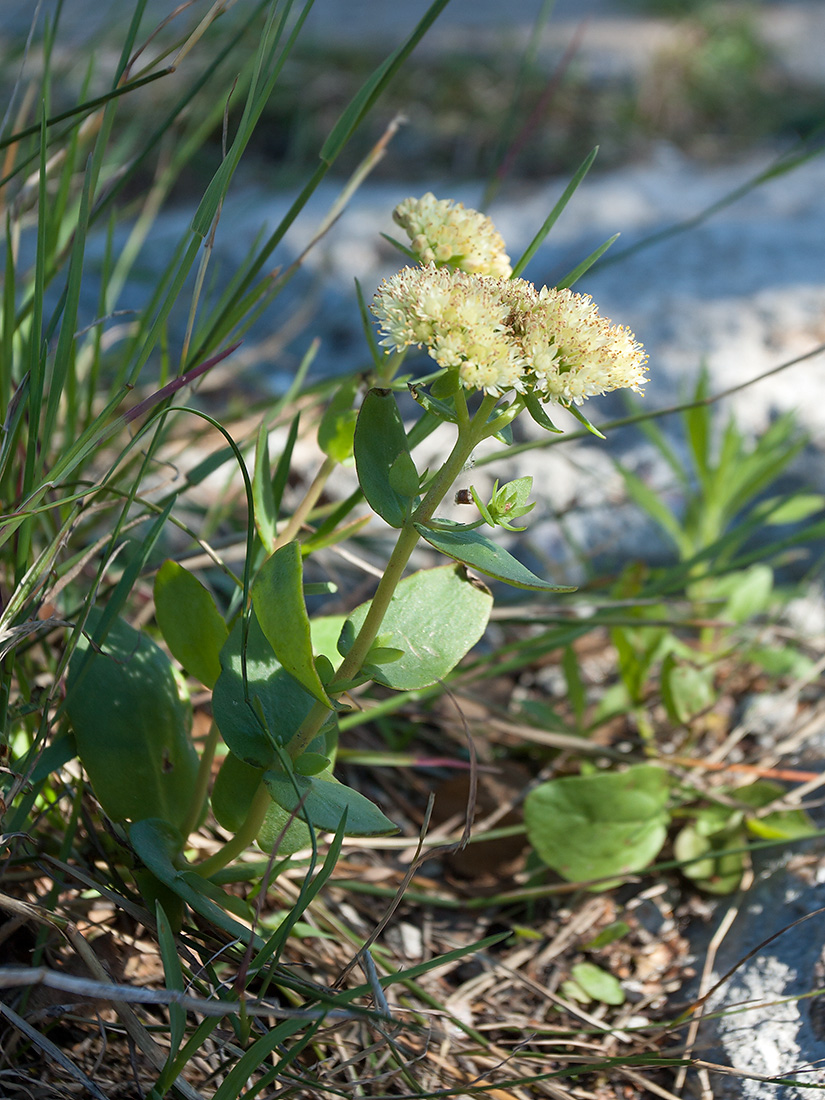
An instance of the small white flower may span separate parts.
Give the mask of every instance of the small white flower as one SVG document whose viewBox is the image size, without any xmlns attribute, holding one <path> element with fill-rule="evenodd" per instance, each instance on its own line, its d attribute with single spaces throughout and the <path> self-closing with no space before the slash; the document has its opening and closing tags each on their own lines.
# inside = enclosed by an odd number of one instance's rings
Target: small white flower
<svg viewBox="0 0 825 1100">
<path fill-rule="evenodd" d="M 437 200 L 431 192 L 418 199 L 408 198 L 395 208 L 393 216 L 397 224 L 404 228 L 410 240 L 410 247 L 423 264 L 434 264 L 477 274 L 485 274 L 508 278 L 512 271 L 503 240 L 488 217 L 451 200 Z"/>
<path fill-rule="evenodd" d="M 405 268 L 378 288 L 372 307 L 384 335 L 382 345 L 399 350 L 412 345 L 423 346 L 442 369 L 457 369 L 462 386 L 497 396 L 511 390 L 568 406 L 581 404 L 586 398 L 623 387 L 642 393 L 648 357 L 630 330 L 601 316 L 591 298 L 565 289 L 541 288 L 521 279 L 509 279 L 510 269 L 501 239 L 485 216 L 429 194 L 418 200 L 408 199 L 395 210 L 395 219 L 404 226 L 426 266 Z M 472 249 L 480 268 L 495 255 L 507 273 L 494 274 L 466 267 Z M 483 247 L 470 240 L 473 231 L 483 239 Z"/>
</svg>

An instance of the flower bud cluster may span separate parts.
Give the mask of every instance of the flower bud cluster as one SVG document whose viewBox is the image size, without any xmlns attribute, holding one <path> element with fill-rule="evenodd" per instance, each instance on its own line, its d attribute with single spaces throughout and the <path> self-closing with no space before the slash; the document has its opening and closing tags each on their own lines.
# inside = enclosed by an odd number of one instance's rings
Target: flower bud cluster
<svg viewBox="0 0 825 1100">
<path fill-rule="evenodd" d="M 381 285 L 371 306 L 384 334 L 383 345 L 398 350 L 414 345 L 423 346 L 440 367 L 457 370 L 462 386 L 498 396 L 510 390 L 566 405 L 580 405 L 586 398 L 624 387 L 639 393 L 644 383 L 647 357 L 633 333 L 601 316 L 591 297 L 553 288 L 536 289 L 529 281 L 451 270 L 431 263 L 419 268 L 407 267 Z"/>
<path fill-rule="evenodd" d="M 411 249 L 422 263 L 457 268 L 469 273 L 493 275 L 504 278 L 509 277 L 512 271 L 503 240 L 488 217 L 451 200 L 437 200 L 431 192 L 419 199 L 409 198 L 400 203 L 393 212 L 394 221 L 405 230 L 411 242 Z"/>
</svg>

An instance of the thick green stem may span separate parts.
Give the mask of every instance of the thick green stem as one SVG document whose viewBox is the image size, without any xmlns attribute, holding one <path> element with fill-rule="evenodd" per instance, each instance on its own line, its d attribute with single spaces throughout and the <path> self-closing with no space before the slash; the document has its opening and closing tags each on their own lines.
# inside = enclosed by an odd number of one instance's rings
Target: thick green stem
<svg viewBox="0 0 825 1100">
<path fill-rule="evenodd" d="M 245 821 L 235 836 L 213 855 L 201 863 L 190 867 L 203 877 L 209 877 L 226 866 L 250 847 L 258 835 L 272 799 L 262 781 L 251 803 Z"/>
<path fill-rule="evenodd" d="M 428 522 L 458 476 L 477 445 L 494 430 L 486 423 L 498 399 L 486 395 L 474 416 L 459 426 L 458 436 L 449 457 L 433 479 L 421 503 L 401 527 L 396 544 L 392 552 L 363 624 L 351 648 L 334 676 L 336 681 L 349 681 L 359 673 L 379 631 L 385 615 L 419 537 L 415 524 Z M 316 703 L 286 749 L 293 760 L 302 754 L 317 735 L 329 712 L 323 704 Z"/>
<path fill-rule="evenodd" d="M 187 816 L 181 830 L 184 840 L 193 832 L 202 816 L 211 778 L 212 764 L 219 735 L 218 726 L 212 721 L 200 758 L 195 787 Z"/>
</svg>

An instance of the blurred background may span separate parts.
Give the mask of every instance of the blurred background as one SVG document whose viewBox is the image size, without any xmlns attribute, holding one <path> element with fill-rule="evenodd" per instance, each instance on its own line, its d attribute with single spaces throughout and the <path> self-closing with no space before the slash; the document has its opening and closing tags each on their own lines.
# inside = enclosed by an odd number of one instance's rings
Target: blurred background
<svg viewBox="0 0 825 1100">
<path fill-rule="evenodd" d="M 375 117 L 375 130 L 396 109 L 409 119 L 379 171 L 385 177 L 412 181 L 443 173 L 453 180 L 487 178 L 539 179 L 573 170 L 595 143 L 600 146 L 598 171 L 647 156 L 661 143 L 708 160 L 730 159 L 760 144 L 788 144 L 818 128 L 825 116 L 825 73 L 821 45 L 825 38 L 825 6 L 818 0 L 728 3 L 711 0 L 524 0 L 516 6 L 493 0 L 451 0 L 423 40 Z M 291 185 L 312 164 L 327 132 L 367 73 L 404 39 L 428 8 L 425 0 L 393 4 L 380 0 L 316 0 L 258 134 L 256 150 L 274 185 Z M 67 0 L 62 6 L 59 46 L 67 81 L 53 88 L 54 97 L 70 99 L 86 76 L 90 49 L 96 51 L 98 79 L 103 79 L 102 55 L 109 51 L 111 64 L 132 5 L 99 4 L 91 0 Z M 4 60 L 2 84 L 7 97 L 32 26 L 54 12 L 54 0 L 5 0 L 0 7 L 0 38 Z M 212 5 L 196 0 L 163 30 L 158 41 L 168 40 L 184 23 L 204 16 Z M 254 7 L 252 0 L 239 0 L 207 33 L 220 37 Z M 172 0 L 149 0 L 142 26 L 149 29 L 179 8 Z M 335 170 L 344 172 L 359 152 L 356 147 Z"/>
<path fill-rule="evenodd" d="M 594 166 L 526 271 L 534 283 L 552 285 L 612 236 L 622 236 L 575 287 L 593 296 L 604 314 L 632 329 L 651 355 L 645 408 L 668 406 L 690 395 L 703 368 L 713 392 L 737 386 L 825 342 L 825 165 L 820 154 L 825 116 L 825 4 L 818 0 L 747 3 L 692 0 L 532 0 L 451 0 L 278 246 L 274 262 L 286 266 L 302 253 L 351 174 L 396 120 L 404 120 L 348 207 L 266 314 L 244 336 L 227 397 L 227 375 L 216 371 L 200 389 L 216 386 L 223 402 L 245 387 L 282 393 L 315 336 L 322 342 L 312 370 L 317 378 L 364 367 L 367 356 L 353 286 L 356 277 L 367 295 L 398 266 L 398 256 L 380 235 L 395 232 L 390 211 L 404 197 L 429 191 L 490 212 L 514 259 L 525 249 L 585 157 L 598 145 Z M 374 68 L 408 37 L 429 6 L 424 0 L 316 0 L 234 178 L 217 230 L 210 274 L 217 294 L 263 235 L 272 232 L 318 164 L 319 149 L 343 110 Z M 673 473 L 638 432 L 614 431 L 608 448 L 590 439 L 526 456 L 516 474 L 537 474 L 553 513 L 572 513 L 572 533 L 586 552 L 650 557 L 666 550 L 625 500 L 615 457 L 657 491 L 667 493 Z M 203 112 L 208 137 L 187 163 L 154 224 L 123 293 L 124 308 L 141 309 L 148 300 L 222 157 L 223 113 L 229 141 L 237 128 L 245 96 L 233 90 L 233 72 L 223 70 L 209 79 L 188 112 Z M 53 50 L 52 113 L 108 88 L 133 6 L 64 0 Z M 815 358 L 740 391 L 725 404 L 745 432 L 758 436 L 782 411 L 792 411 L 811 439 L 789 477 L 825 488 L 825 373 Z M 0 81 L 7 117 L 32 120 L 28 78 L 42 65 L 44 21 L 58 10 L 53 0 L 4 0 L 0 7 Z M 255 8 L 251 0 L 239 0 L 205 31 L 204 41 L 168 76 L 123 99 L 119 116 L 124 135 L 156 126 L 170 102 Z M 205 0 L 178 7 L 170 0 L 148 0 L 136 41 L 159 53 L 213 9 Z M 147 161 L 116 201 L 137 214 L 165 154 Z M 539 534 L 548 557 L 577 572 L 554 527 Z M 615 397 L 588 411 L 598 422 L 626 412 Z M 184 308 L 170 319 L 170 344 L 180 343 L 188 319 Z M 83 291 L 89 321 L 97 315 L 97 288 L 87 279 Z M 90 269 L 106 247 L 102 232 L 89 240 Z M 662 422 L 679 454 L 684 442 L 672 417 Z M 252 57 L 259 42 L 249 33 L 239 49 Z"/>
</svg>

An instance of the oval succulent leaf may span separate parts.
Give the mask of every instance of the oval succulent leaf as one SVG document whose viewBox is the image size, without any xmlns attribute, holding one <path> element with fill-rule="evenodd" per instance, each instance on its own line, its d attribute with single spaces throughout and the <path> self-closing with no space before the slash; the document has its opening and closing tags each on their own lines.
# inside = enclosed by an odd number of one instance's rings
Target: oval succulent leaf
<svg viewBox="0 0 825 1100">
<path fill-rule="evenodd" d="M 541 579 L 506 551 L 476 531 L 438 519 L 438 528 L 415 524 L 419 534 L 431 545 L 446 555 L 466 564 L 474 570 L 515 587 L 534 590 L 558 592 L 574 592 L 576 587 L 554 585 Z"/>
<path fill-rule="evenodd" d="M 215 686 L 212 703 L 214 717 L 223 738 L 233 753 L 250 766 L 268 768 L 276 758 L 276 744 L 286 745 L 298 729 L 313 705 L 314 699 L 279 663 L 253 612 L 250 618 L 245 657 L 246 675 L 246 690 L 244 683 L 244 641 L 242 620 L 236 623 L 221 653 L 222 672 Z M 321 739 L 319 743 L 323 752 L 325 742 Z"/>
<path fill-rule="evenodd" d="M 463 566 L 449 565 L 416 573 L 400 582 L 386 612 L 378 640 L 378 651 L 391 651 L 392 660 L 374 660 L 374 654 L 367 654 L 372 678 L 383 685 L 400 690 L 412 690 L 429 686 L 444 678 L 479 640 L 486 628 L 492 606 L 492 597 L 485 585 L 469 578 Z M 356 609 L 346 623 L 339 642 L 339 649 L 345 655 L 364 622 L 370 606 L 368 601 Z"/>
<path fill-rule="evenodd" d="M 301 546 L 296 540 L 280 548 L 264 563 L 252 586 L 252 602 L 258 622 L 281 666 L 312 695 L 327 706 L 331 706 L 314 663 L 310 624 L 304 599 Z"/>
<path fill-rule="evenodd" d="M 185 670 L 211 689 L 220 674 L 220 651 L 228 635 L 228 629 L 210 594 L 197 578 L 173 560 L 168 560 L 160 568 L 155 578 L 154 595 L 157 623 L 172 654 Z"/>
<path fill-rule="evenodd" d="M 619 773 L 598 773 L 550 780 L 531 791 L 525 802 L 525 820 L 528 836 L 541 860 L 569 881 L 583 881 L 641 869 L 653 860 L 663 845 L 670 817 L 666 807 L 669 790 L 667 772 L 653 765 L 637 765 Z M 613 883 L 605 883 L 598 888 L 605 889 Z"/>
<path fill-rule="evenodd" d="M 354 436 L 354 452 L 359 483 L 366 499 L 375 512 L 391 526 L 398 528 L 403 525 L 412 499 L 417 491 L 417 484 L 411 492 L 402 492 L 392 484 L 391 473 L 401 454 L 410 458 L 407 438 L 394 395 L 390 390 L 372 389 L 366 396 L 359 413 Z"/>
<path fill-rule="evenodd" d="M 104 811 L 115 821 L 159 818 L 178 829 L 188 816 L 198 768 L 198 758 L 190 737 L 192 714 L 190 701 L 182 697 L 171 663 L 165 653 L 147 636 L 120 619 L 114 619 L 99 652 L 93 651 L 86 636 L 81 639 L 69 663 L 66 708 L 75 733 L 78 754 Z M 87 620 L 87 632 L 93 634 L 103 613 L 93 608 Z"/>
<path fill-rule="evenodd" d="M 356 791 L 338 782 L 328 772 L 310 777 L 295 774 L 291 775 L 279 770 L 270 770 L 264 777 L 267 788 L 274 801 L 289 813 L 298 812 L 304 821 L 309 821 L 314 828 L 325 831 L 336 831 L 346 813 L 345 835 L 386 835 L 397 831 L 397 827 L 372 802 Z"/>
</svg>

